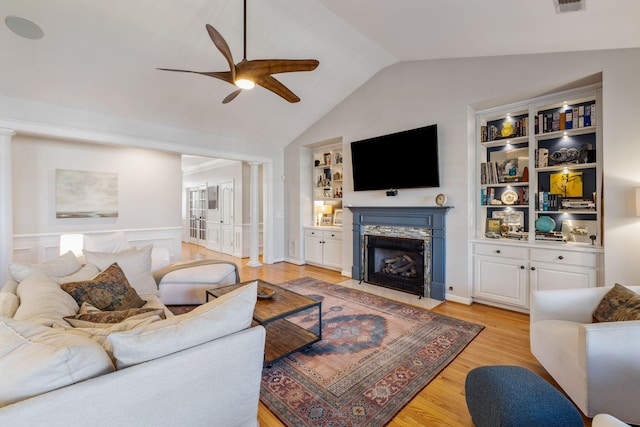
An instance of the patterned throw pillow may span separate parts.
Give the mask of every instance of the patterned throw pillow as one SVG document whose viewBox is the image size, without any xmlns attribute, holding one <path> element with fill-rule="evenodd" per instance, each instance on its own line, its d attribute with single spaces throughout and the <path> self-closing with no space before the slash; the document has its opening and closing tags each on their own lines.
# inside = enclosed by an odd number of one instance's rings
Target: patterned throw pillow
<svg viewBox="0 0 640 427">
<path fill-rule="evenodd" d="M 75 327 L 107 327 L 113 324 L 122 322 L 128 319 L 141 319 L 153 316 L 158 316 L 163 320 L 165 317 L 164 310 L 153 308 L 136 308 L 132 309 L 115 311 L 102 311 L 98 310 L 82 314 L 78 314 L 74 316 L 69 316 L 64 318 L 69 324 Z"/>
<path fill-rule="evenodd" d="M 599 305 L 594 312 L 592 318 L 594 323 L 599 322 L 608 322 L 630 320 L 640 320 L 640 295 L 629 289 L 621 285 L 616 283 L 612 289 L 604 296 Z"/>
<path fill-rule="evenodd" d="M 142 307 L 146 303 L 130 285 L 122 270 L 115 262 L 91 280 L 76 282 L 70 282 L 61 285 L 61 288 L 71 295 L 79 305 L 80 304 L 87 302 L 104 311 L 116 311 Z"/>
</svg>

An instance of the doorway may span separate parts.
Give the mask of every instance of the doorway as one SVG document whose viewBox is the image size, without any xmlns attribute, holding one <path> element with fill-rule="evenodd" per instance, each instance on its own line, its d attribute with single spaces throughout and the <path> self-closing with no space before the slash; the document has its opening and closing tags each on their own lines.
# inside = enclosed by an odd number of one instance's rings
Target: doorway
<svg viewBox="0 0 640 427">
<path fill-rule="evenodd" d="M 189 242 L 198 246 L 206 246 L 207 234 L 206 224 L 207 220 L 207 211 L 208 203 L 206 186 L 201 186 L 199 187 L 193 187 L 188 189 L 188 215 L 189 231 L 188 236 Z"/>
</svg>

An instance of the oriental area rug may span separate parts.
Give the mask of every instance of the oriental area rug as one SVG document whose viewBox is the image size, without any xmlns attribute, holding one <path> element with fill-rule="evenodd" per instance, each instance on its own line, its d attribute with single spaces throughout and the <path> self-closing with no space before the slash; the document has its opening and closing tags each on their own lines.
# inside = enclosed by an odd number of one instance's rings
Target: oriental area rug
<svg viewBox="0 0 640 427">
<path fill-rule="evenodd" d="M 483 326 L 459 320 L 355 290 L 308 277 L 304 277 L 277 285 L 322 301 L 322 339 L 306 350 L 294 353 L 263 369 L 261 387 L 261 401 L 286 425 L 291 427 L 314 426 L 348 427 L 365 426 L 384 426 L 479 334 Z M 287 319 L 306 328 L 317 327 L 318 313 L 317 308 Z"/>
</svg>

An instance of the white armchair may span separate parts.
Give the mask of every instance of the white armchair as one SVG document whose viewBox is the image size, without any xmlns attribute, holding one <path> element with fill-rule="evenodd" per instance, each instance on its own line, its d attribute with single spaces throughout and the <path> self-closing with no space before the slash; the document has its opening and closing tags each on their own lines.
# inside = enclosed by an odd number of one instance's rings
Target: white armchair
<svg viewBox="0 0 640 427">
<path fill-rule="evenodd" d="M 640 320 L 615 322 L 592 323 L 592 314 L 611 287 L 596 287 L 598 288 L 533 291 L 530 314 L 530 343 L 532 353 L 583 413 L 589 418 L 601 413 L 610 414 L 625 422 L 640 424 Z M 640 293 L 640 286 L 629 286 L 635 293 Z"/>
</svg>

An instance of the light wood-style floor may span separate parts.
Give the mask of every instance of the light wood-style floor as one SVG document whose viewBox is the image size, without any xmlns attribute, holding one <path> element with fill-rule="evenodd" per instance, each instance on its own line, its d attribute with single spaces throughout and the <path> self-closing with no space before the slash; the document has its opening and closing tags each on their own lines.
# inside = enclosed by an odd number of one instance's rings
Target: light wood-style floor
<svg viewBox="0 0 640 427">
<path fill-rule="evenodd" d="M 459 426 L 470 427 L 474 425 L 467 410 L 464 392 L 465 375 L 473 368 L 486 365 L 518 365 L 532 370 L 557 387 L 555 382 L 531 354 L 529 347 L 529 315 L 480 304 L 467 305 L 450 302 L 445 302 L 434 308 L 434 312 L 483 325 L 486 327 L 453 362 L 448 366 L 407 405 L 398 414 L 388 425 L 397 427 L 436 426 L 454 427 Z M 338 272 L 318 267 L 306 265 L 300 266 L 284 262 L 258 267 L 247 267 L 248 259 L 240 259 L 185 243 L 183 247 L 183 259 L 219 259 L 235 262 L 238 266 L 242 281 L 260 279 L 273 283 L 277 283 L 305 276 L 312 277 L 332 283 L 336 283 L 349 279 Z M 265 407 L 260 403 L 259 420 L 261 427 L 278 427 L 285 426 Z M 591 420 L 583 416 L 586 427 L 591 427 Z"/>
</svg>

